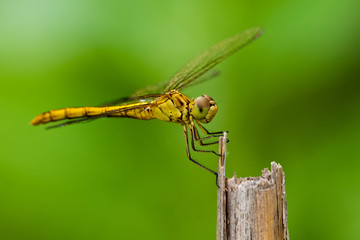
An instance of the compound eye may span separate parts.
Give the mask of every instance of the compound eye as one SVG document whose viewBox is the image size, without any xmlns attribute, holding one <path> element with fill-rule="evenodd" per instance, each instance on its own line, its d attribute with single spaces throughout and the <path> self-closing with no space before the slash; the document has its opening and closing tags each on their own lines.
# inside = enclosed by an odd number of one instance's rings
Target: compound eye
<svg viewBox="0 0 360 240">
<path fill-rule="evenodd" d="M 205 118 L 209 110 L 210 106 L 210 97 L 206 95 L 205 95 L 198 97 L 195 101 L 195 102 L 193 110 L 193 116 L 196 118 L 194 119 L 200 120 Z"/>
</svg>

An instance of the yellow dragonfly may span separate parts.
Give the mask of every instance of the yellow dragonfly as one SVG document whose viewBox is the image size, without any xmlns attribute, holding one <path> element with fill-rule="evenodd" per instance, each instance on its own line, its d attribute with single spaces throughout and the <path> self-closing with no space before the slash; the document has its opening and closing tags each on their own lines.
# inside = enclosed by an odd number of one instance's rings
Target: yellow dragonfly
<svg viewBox="0 0 360 240">
<path fill-rule="evenodd" d="M 95 107 L 86 107 L 66 108 L 47 111 L 35 117 L 31 122 L 32 126 L 62 120 L 68 121 L 47 128 L 51 128 L 65 126 L 70 124 L 93 120 L 103 117 L 124 117 L 144 120 L 157 119 L 168 122 L 173 122 L 182 125 L 184 133 L 187 157 L 196 164 L 217 176 L 216 172 L 208 168 L 192 158 L 189 149 L 189 141 L 188 132 L 190 131 L 191 146 L 194 151 L 203 152 L 211 152 L 217 155 L 215 151 L 201 150 L 195 148 L 195 141 L 204 146 L 218 143 L 217 141 L 208 143 L 205 140 L 219 136 L 223 132 L 209 132 L 201 123 L 207 124 L 213 119 L 217 112 L 218 108 L 214 100 L 209 95 L 202 95 L 194 100 L 186 96 L 179 91 L 185 88 L 202 82 L 215 75 L 214 73 L 206 76 L 206 72 L 232 54 L 236 51 L 262 35 L 262 28 L 256 27 L 237 34 L 216 44 L 194 58 L 179 70 L 168 82 L 164 82 L 138 90 L 128 97 L 118 99 L 114 101 Z M 207 136 L 201 138 L 197 127 L 199 127 Z"/>
</svg>

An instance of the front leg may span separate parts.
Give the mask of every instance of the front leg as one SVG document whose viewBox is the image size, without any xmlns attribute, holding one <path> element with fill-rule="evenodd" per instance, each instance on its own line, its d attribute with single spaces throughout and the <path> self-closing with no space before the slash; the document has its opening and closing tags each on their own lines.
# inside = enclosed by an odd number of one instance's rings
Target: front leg
<svg viewBox="0 0 360 240">
<path fill-rule="evenodd" d="M 188 159 L 197 165 L 210 172 L 216 176 L 217 176 L 217 172 L 214 171 L 206 167 L 195 160 L 193 159 L 192 158 L 190 154 L 188 143 L 188 134 L 187 125 L 184 124 L 183 127 L 184 131 L 185 143 L 187 155 Z"/>
<path fill-rule="evenodd" d="M 199 144 L 203 146 L 215 144 L 219 143 L 219 141 L 218 140 L 214 142 L 206 143 L 203 142 L 203 140 L 211 139 L 212 138 L 217 137 L 217 138 L 221 136 L 223 134 L 223 130 L 222 132 L 214 132 L 212 133 L 207 130 L 196 120 L 197 125 L 205 132 L 208 136 L 201 138 L 199 133 L 196 127 L 193 124 L 194 128 L 195 136 L 195 140 L 199 142 Z M 228 142 L 229 142 L 228 138 L 227 141 Z M 226 132 L 228 132 L 227 130 Z"/>
<path fill-rule="evenodd" d="M 196 149 L 195 146 L 194 141 L 198 141 L 202 146 L 207 145 L 209 145 L 218 143 L 219 142 L 207 143 L 202 143 L 202 141 L 196 138 L 196 136 L 198 133 L 196 127 L 192 124 L 188 127 L 190 127 L 191 138 L 191 142 L 192 148 L 194 151 L 201 152 L 207 152 L 212 153 L 218 156 L 220 155 L 215 152 L 216 151 L 210 150 L 204 150 Z"/>
</svg>

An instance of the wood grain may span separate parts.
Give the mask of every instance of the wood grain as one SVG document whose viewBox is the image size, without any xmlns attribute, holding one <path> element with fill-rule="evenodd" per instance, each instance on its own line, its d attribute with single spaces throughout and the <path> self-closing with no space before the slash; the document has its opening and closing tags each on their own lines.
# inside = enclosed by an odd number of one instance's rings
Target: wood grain
<svg viewBox="0 0 360 240">
<path fill-rule="evenodd" d="M 263 170 L 261 177 L 255 177 L 237 178 L 235 174 L 230 180 L 225 177 L 226 134 L 220 138 L 220 150 L 221 156 L 219 160 L 218 189 L 217 202 L 218 200 L 217 211 L 217 240 L 288 240 L 289 236 L 287 218 L 287 206 L 285 186 L 285 175 L 280 164 L 273 162 L 271 164 L 271 173 L 267 168 Z"/>
</svg>

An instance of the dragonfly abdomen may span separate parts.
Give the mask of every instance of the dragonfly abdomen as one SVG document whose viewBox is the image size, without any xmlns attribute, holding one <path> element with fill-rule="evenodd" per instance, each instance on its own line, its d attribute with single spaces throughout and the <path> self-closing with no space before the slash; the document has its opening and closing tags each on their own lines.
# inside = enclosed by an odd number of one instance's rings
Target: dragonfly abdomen
<svg viewBox="0 0 360 240">
<path fill-rule="evenodd" d="M 43 113 L 34 118 L 31 122 L 32 125 L 37 125 L 67 119 L 82 118 L 100 116 L 107 117 L 105 116 L 121 117 L 125 117 L 141 119 L 146 120 L 153 119 L 152 113 L 150 111 L 146 111 L 146 107 L 137 105 L 142 105 L 145 103 L 138 103 L 136 104 L 132 104 L 124 106 L 118 106 L 96 107 L 88 107 L 68 108 L 53 110 Z"/>
</svg>

